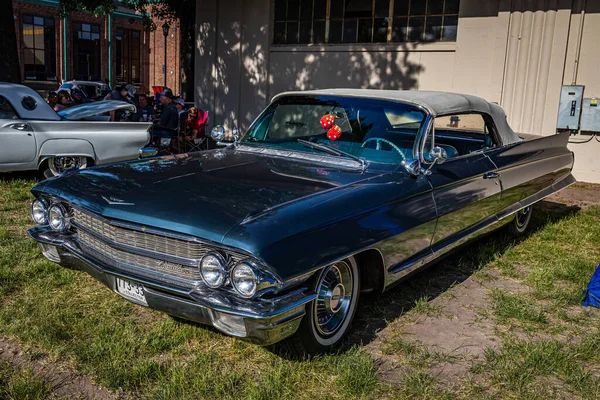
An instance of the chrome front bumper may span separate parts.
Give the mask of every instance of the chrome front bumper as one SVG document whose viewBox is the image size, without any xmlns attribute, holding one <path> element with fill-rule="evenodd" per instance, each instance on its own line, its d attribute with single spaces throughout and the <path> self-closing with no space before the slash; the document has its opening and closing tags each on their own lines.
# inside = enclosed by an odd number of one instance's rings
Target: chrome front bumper
<svg viewBox="0 0 600 400">
<path fill-rule="evenodd" d="M 204 291 L 200 288 L 189 289 L 148 279 L 142 276 L 137 276 L 101 262 L 85 253 L 70 234 L 60 234 L 47 227 L 37 227 L 28 230 L 28 234 L 39 243 L 45 257 L 67 268 L 80 270 L 89 274 L 112 290 L 116 292 L 116 277 L 142 284 L 148 307 L 181 318 L 213 326 L 224 333 L 244 339 L 260 345 L 269 345 L 285 339 L 295 333 L 305 312 L 305 306 L 316 296 L 301 289 L 270 299 L 243 299 L 231 294 L 214 291 Z M 132 302 L 141 305 L 133 300 L 123 297 Z"/>
</svg>

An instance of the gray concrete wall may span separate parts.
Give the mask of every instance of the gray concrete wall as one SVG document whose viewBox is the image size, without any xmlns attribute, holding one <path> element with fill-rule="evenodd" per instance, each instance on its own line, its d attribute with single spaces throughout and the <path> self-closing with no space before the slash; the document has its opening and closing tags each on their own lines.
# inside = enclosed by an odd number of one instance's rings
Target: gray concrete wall
<svg viewBox="0 0 600 400">
<path fill-rule="evenodd" d="M 570 84 L 576 74 L 576 84 L 586 85 L 585 97 L 600 96 L 600 54 L 597 43 L 600 32 L 600 0 L 587 0 L 582 39 L 578 40 L 583 0 L 460 0 L 457 41 L 452 43 L 319 45 L 271 45 L 272 0 L 219 0 L 215 2 L 203 2 L 196 13 L 199 27 L 196 58 L 197 103 L 211 112 L 211 122 L 246 129 L 271 98 L 282 91 L 334 87 L 396 89 L 445 90 L 477 95 L 502 105 L 507 112 L 509 123 L 518 132 L 546 135 L 555 133 L 560 88 L 563 83 Z M 600 183 L 600 160 L 595 156 L 600 150 L 600 142 L 594 140 L 586 144 L 571 145 L 576 157 L 575 175 L 578 179 Z M 579 63 L 575 60 L 579 44 L 582 48 Z"/>
</svg>

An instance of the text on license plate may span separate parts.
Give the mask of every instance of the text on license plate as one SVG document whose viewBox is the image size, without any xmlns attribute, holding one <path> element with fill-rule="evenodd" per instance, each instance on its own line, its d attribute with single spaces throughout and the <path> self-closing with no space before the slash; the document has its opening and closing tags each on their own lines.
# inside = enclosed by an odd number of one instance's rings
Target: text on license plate
<svg viewBox="0 0 600 400">
<path fill-rule="evenodd" d="M 116 278 L 116 288 L 118 293 L 125 297 L 135 301 L 144 305 L 147 305 L 142 285 L 126 280 L 120 278 Z"/>
</svg>

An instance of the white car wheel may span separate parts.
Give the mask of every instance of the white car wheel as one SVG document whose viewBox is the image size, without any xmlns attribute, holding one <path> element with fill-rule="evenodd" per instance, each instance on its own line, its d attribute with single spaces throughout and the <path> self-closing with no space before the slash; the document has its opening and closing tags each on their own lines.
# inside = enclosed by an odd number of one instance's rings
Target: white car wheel
<svg viewBox="0 0 600 400">
<path fill-rule="evenodd" d="M 356 311 L 360 289 L 360 272 L 353 257 L 337 262 L 326 268 L 321 274 L 316 288 L 317 296 L 315 300 L 307 305 L 307 311 L 296 334 L 287 340 L 283 346 L 296 355 L 302 355 L 326 352 L 338 345 L 347 334 Z"/>
<path fill-rule="evenodd" d="M 525 234 L 530 222 L 532 214 L 532 206 L 529 206 L 518 211 L 509 226 L 509 231 L 511 235 L 517 237 Z"/>
<path fill-rule="evenodd" d="M 61 156 L 59 157 L 52 157 L 47 160 L 48 167 L 44 174 L 46 178 L 58 176 L 64 172 L 70 169 L 75 168 L 82 169 L 87 167 L 87 157 L 79 157 Z"/>
</svg>

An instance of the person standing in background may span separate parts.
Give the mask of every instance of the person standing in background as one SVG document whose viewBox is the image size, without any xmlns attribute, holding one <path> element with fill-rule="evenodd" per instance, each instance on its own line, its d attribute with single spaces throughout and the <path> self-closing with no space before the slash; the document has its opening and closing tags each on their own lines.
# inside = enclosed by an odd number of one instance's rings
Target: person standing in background
<svg viewBox="0 0 600 400">
<path fill-rule="evenodd" d="M 135 94 L 135 90 L 132 85 L 121 85 L 114 90 L 107 94 L 104 100 L 111 100 L 122 101 L 134 104 L 134 100 L 133 99 Z M 109 111 L 110 117 L 110 121 L 116 121 L 120 120 L 121 115 L 117 115 L 116 111 Z M 128 86 L 132 86 L 129 90 Z"/>
<path fill-rule="evenodd" d="M 63 110 L 68 107 L 71 101 L 71 98 L 69 92 L 65 90 L 60 90 L 57 95 L 57 102 L 55 106 L 54 107 L 54 111 L 59 111 Z"/>
<path fill-rule="evenodd" d="M 54 109 L 57 103 L 57 93 L 54 91 L 49 91 L 48 93 L 47 100 L 49 105 Z"/>
<path fill-rule="evenodd" d="M 69 106 L 74 106 L 88 103 L 91 101 L 84 96 L 83 92 L 79 89 L 73 89 L 71 92 L 72 101 Z"/>
<path fill-rule="evenodd" d="M 185 134 L 187 116 L 187 112 L 185 109 L 185 103 L 183 99 L 184 98 L 177 98 L 175 101 L 175 105 L 177 109 L 178 115 L 178 128 L 180 132 L 180 136 L 181 135 Z"/>
<path fill-rule="evenodd" d="M 154 108 L 148 104 L 148 98 L 146 94 L 139 94 L 138 99 L 139 104 L 136 113 L 132 117 L 132 122 L 141 122 L 152 121 L 154 114 Z"/>
</svg>

